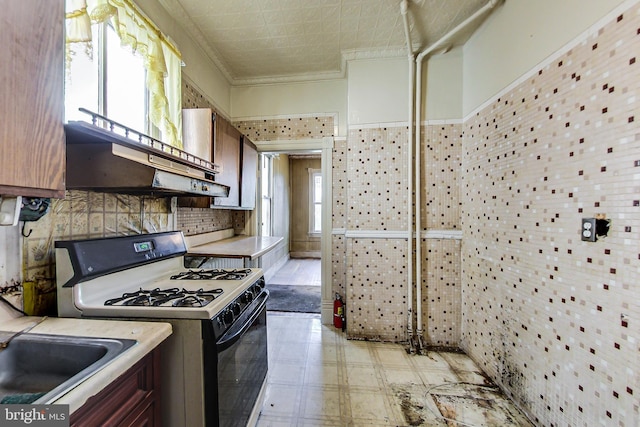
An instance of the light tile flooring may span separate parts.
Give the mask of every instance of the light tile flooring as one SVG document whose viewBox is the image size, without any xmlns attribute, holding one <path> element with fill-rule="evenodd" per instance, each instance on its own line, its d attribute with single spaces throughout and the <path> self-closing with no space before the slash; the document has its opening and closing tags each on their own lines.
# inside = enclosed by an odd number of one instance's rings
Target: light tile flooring
<svg viewBox="0 0 640 427">
<path fill-rule="evenodd" d="M 294 259 L 292 258 L 287 261 L 274 275 L 269 281 L 269 284 L 288 285 L 321 286 L 321 259 Z"/>
<path fill-rule="evenodd" d="M 487 379 L 468 356 L 456 353 L 431 352 L 422 356 L 407 354 L 402 345 L 346 340 L 343 333 L 330 326 L 320 324 L 320 315 L 268 312 L 269 370 L 264 404 L 257 423 L 258 427 L 275 426 L 368 426 L 533 426 Z M 447 423 L 442 414 L 454 421 Z"/>
</svg>

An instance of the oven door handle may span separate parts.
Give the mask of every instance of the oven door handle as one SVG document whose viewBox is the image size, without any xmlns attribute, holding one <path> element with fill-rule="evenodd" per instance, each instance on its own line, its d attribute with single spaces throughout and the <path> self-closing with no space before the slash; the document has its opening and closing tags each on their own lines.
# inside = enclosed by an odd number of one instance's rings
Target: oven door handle
<svg viewBox="0 0 640 427">
<path fill-rule="evenodd" d="M 268 293 L 266 293 L 264 300 L 260 304 L 252 313 L 248 320 L 236 331 L 229 335 L 228 337 L 226 332 L 216 344 L 217 349 L 219 353 L 225 350 L 230 347 L 238 341 L 241 337 L 253 324 L 255 320 L 259 317 L 266 305 L 268 297 Z"/>
</svg>

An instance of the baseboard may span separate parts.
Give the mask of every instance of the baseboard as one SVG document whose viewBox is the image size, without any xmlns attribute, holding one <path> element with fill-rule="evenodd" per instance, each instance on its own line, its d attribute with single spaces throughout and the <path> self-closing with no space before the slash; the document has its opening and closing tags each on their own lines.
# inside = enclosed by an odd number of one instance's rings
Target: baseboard
<svg viewBox="0 0 640 427">
<path fill-rule="evenodd" d="M 276 273 L 289 259 L 290 255 L 286 254 L 283 256 L 271 266 L 268 270 L 264 271 L 263 270 L 264 277 L 266 282 L 269 282 L 271 279 Z"/>
<path fill-rule="evenodd" d="M 319 251 L 301 251 L 299 252 L 290 252 L 290 258 L 314 258 L 321 259 L 321 252 Z"/>
</svg>

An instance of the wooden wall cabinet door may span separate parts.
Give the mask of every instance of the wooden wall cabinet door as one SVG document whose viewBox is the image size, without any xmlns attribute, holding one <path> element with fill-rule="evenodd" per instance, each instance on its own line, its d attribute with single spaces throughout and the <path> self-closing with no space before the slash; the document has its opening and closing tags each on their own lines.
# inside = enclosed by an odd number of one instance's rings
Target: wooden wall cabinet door
<svg viewBox="0 0 640 427">
<path fill-rule="evenodd" d="M 212 109 L 202 108 L 194 109 L 182 109 L 183 140 L 184 150 L 199 157 L 209 161 L 213 160 L 212 153 L 215 135 L 216 115 Z M 179 207 L 202 208 L 210 208 L 213 198 L 209 197 L 178 197 L 177 202 Z"/>
<path fill-rule="evenodd" d="M 233 125 L 222 117 L 218 117 L 216 121 L 216 132 L 214 140 L 213 155 L 213 162 L 219 166 L 220 171 L 216 176 L 215 181 L 230 187 L 229 197 L 214 197 L 214 206 L 222 206 L 231 208 L 240 206 L 240 190 L 241 144 L 242 135 Z"/>
<path fill-rule="evenodd" d="M 63 123 L 64 111 L 64 34 L 63 29 L 65 13 L 63 0 L 46 1 L 46 7 L 41 0 L 0 0 L 0 56 L 4 59 L 0 69 L 0 194 L 40 197 L 64 197 L 65 183 L 65 143 Z"/>
<path fill-rule="evenodd" d="M 242 137 L 242 167 L 241 172 L 240 201 L 241 208 L 250 210 L 255 208 L 256 204 L 257 175 L 258 167 L 258 154 L 256 146 L 245 136 Z"/>
</svg>

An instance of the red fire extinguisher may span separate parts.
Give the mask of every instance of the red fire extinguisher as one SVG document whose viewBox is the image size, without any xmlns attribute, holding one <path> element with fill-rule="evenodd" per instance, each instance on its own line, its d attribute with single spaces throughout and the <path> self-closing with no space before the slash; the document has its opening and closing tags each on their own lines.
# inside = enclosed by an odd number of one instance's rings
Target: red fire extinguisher
<svg viewBox="0 0 640 427">
<path fill-rule="evenodd" d="M 334 326 L 339 329 L 343 329 L 344 325 L 344 304 L 341 296 L 337 293 L 335 293 L 334 308 L 333 312 L 334 316 L 333 322 Z"/>
</svg>

